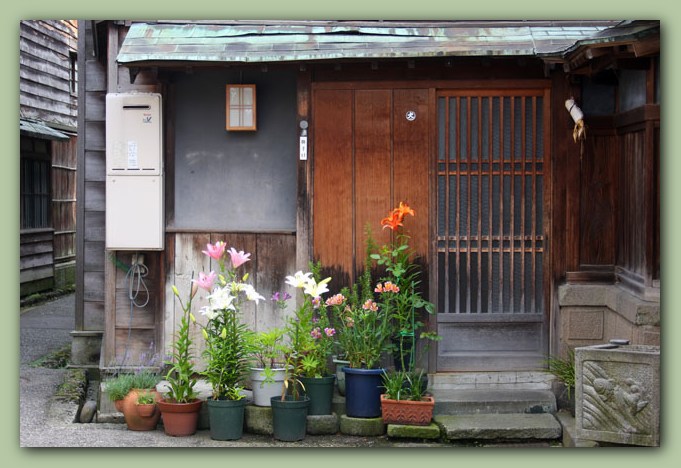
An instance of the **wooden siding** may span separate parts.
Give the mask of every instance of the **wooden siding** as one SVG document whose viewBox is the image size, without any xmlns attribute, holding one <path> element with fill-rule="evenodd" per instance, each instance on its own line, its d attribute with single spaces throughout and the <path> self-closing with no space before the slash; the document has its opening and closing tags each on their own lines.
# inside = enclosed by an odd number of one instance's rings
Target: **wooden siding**
<svg viewBox="0 0 681 468">
<path fill-rule="evenodd" d="M 618 177 L 619 193 L 617 211 L 618 250 L 617 255 L 617 274 L 621 281 L 635 291 L 641 293 L 654 285 L 653 281 L 659 279 L 659 220 L 659 174 L 654 173 L 659 170 L 659 105 L 647 105 L 615 117 L 615 124 L 618 135 L 620 164 L 618 164 Z"/>
<path fill-rule="evenodd" d="M 73 137 L 67 142 L 52 142 L 52 224 L 55 231 L 54 236 L 54 247 L 55 259 L 58 264 L 75 260 L 76 210 L 77 141 L 77 137 Z"/>
<path fill-rule="evenodd" d="M 274 292 L 287 290 L 293 296 L 296 292 L 285 284 L 285 277 L 296 272 L 296 257 L 295 250 L 296 238 L 294 234 L 220 233 L 196 233 L 178 232 L 166 234 L 165 262 L 163 266 L 165 287 L 163 295 L 165 313 L 161 328 L 163 349 L 169 350 L 183 311 L 169 286 L 175 285 L 179 291 L 183 301 L 187 299 L 191 286 L 191 279 L 197 277 L 200 271 L 218 270 L 218 263 L 201 252 L 206 249 L 206 244 L 224 241 L 228 246 L 251 254 L 251 260 L 238 269 L 240 273 L 249 274 L 249 281 L 265 299 L 257 304 L 248 301 L 243 308 L 243 322 L 254 330 L 259 331 L 275 326 L 283 326 L 285 313 L 276 308 L 270 298 Z M 200 308 L 207 304 L 204 291 L 196 296 L 193 305 L 193 312 L 199 324 L 205 324 L 206 320 L 199 312 Z M 192 332 L 196 346 L 196 356 L 199 357 L 203 349 L 203 341 L 199 327 L 194 327 Z M 124 304 L 116 307 L 116 315 L 125 313 Z M 197 363 L 201 368 L 201 358 Z"/>
<path fill-rule="evenodd" d="M 76 253 L 77 258 L 76 273 L 76 304 L 75 327 L 77 331 L 103 331 L 105 325 L 104 302 L 104 272 L 105 268 L 104 255 L 104 231 L 105 129 L 105 109 L 104 102 L 107 89 L 106 74 L 106 66 L 97 59 L 93 40 L 92 21 L 84 21 L 78 44 L 79 70 L 82 77 L 78 87 L 79 126 L 81 130 L 78 141 L 78 164 L 80 175 L 77 180 Z"/>
<path fill-rule="evenodd" d="M 72 58 L 70 53 L 77 50 L 77 22 L 73 20 L 31 20 L 20 22 L 19 48 L 20 52 L 19 76 L 20 80 L 20 109 L 22 118 L 30 118 L 75 129 L 77 125 L 77 96 L 72 87 Z"/>
<path fill-rule="evenodd" d="M 48 280 L 47 287 L 43 286 L 43 289 L 48 289 L 52 283 L 51 279 L 54 274 L 54 252 L 53 241 L 54 233 L 52 229 L 37 229 L 25 231 L 20 234 L 20 282 L 22 285 L 43 280 Z M 21 290 L 26 290 L 23 286 Z"/>
</svg>

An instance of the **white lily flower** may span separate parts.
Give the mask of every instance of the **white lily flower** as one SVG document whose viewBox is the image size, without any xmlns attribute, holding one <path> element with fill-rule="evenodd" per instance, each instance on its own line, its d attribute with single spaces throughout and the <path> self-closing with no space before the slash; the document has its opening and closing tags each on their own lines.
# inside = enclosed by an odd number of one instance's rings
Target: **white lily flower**
<svg viewBox="0 0 681 468">
<path fill-rule="evenodd" d="M 295 288 L 303 288 L 308 285 L 311 280 L 312 272 L 305 273 L 298 271 L 292 276 L 286 276 L 286 284 L 287 284 Z"/>
<path fill-rule="evenodd" d="M 320 297 L 324 293 L 328 292 L 327 284 L 332 279 L 329 277 L 317 283 L 313 280 L 310 280 L 304 287 L 304 293 L 314 298 Z"/>
<path fill-rule="evenodd" d="M 258 304 L 260 300 L 264 300 L 265 298 L 257 292 L 253 286 L 248 284 L 244 284 L 243 287 L 244 285 L 243 291 L 244 291 L 246 295 L 248 300 L 253 301 L 257 304 Z"/>
</svg>

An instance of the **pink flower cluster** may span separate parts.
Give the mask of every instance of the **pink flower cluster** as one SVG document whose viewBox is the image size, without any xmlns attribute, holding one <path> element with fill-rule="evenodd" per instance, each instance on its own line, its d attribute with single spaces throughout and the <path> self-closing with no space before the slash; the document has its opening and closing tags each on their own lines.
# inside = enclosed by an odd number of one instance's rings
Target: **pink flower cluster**
<svg viewBox="0 0 681 468">
<path fill-rule="evenodd" d="M 369 299 L 363 304 L 362 308 L 365 310 L 374 312 L 378 311 L 378 306 L 373 300 Z"/>
<path fill-rule="evenodd" d="M 319 339 L 323 337 L 322 333 L 319 327 L 313 329 L 310 333 L 311 336 L 315 339 Z M 326 327 L 328 328 L 324 328 L 324 333 L 328 338 L 333 337 L 336 333 L 335 329 L 334 328 L 330 328 Z"/>
<path fill-rule="evenodd" d="M 374 291 L 377 293 L 390 292 L 395 293 L 399 293 L 400 289 L 397 285 L 389 281 L 386 281 L 385 284 L 379 283 L 377 285 Z"/>
<path fill-rule="evenodd" d="M 336 306 L 340 305 L 344 302 L 346 298 L 341 294 L 339 293 L 327 299 L 325 303 L 328 306 Z"/>
</svg>

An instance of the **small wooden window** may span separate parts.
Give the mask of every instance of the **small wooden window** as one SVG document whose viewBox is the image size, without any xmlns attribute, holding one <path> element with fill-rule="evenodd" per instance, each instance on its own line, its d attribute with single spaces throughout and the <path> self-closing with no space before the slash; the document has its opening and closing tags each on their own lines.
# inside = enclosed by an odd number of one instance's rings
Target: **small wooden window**
<svg viewBox="0 0 681 468">
<path fill-rule="evenodd" d="M 226 87 L 226 130 L 231 131 L 252 131 L 256 130 L 256 90 L 254 84 L 238 85 L 228 84 Z"/>
</svg>

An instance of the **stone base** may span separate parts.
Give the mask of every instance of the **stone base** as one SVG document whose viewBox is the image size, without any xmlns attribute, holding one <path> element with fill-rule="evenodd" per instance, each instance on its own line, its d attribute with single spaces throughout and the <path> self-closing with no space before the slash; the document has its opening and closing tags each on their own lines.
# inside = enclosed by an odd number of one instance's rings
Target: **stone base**
<svg viewBox="0 0 681 468">
<path fill-rule="evenodd" d="M 560 411 L 555 415 L 562 427 L 562 446 L 568 448 L 572 448 L 599 447 L 599 443 L 595 441 L 585 439 L 581 439 L 576 436 L 575 423 L 575 418 L 568 411 Z"/>
<path fill-rule="evenodd" d="M 418 439 L 439 439 L 441 435 L 440 429 L 438 425 L 434 423 L 429 424 L 431 425 L 425 426 L 404 425 L 390 424 L 387 427 L 387 436 L 393 438 Z"/>
<path fill-rule="evenodd" d="M 330 415 L 307 415 L 307 426 L 306 433 L 312 435 L 331 435 L 336 434 L 339 430 L 339 419 L 337 414 L 334 413 Z"/>
<path fill-rule="evenodd" d="M 340 415 L 340 430 L 342 434 L 358 436 L 380 436 L 386 433 L 386 428 L 381 417 L 375 418 L 353 418 L 346 415 Z"/>
<path fill-rule="evenodd" d="M 264 435 L 273 435 L 273 427 L 272 408 L 268 407 L 252 405 L 247 405 L 245 408 L 245 431 L 249 433 Z"/>
</svg>

